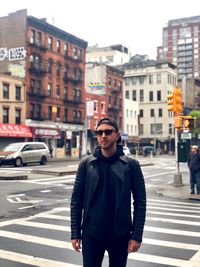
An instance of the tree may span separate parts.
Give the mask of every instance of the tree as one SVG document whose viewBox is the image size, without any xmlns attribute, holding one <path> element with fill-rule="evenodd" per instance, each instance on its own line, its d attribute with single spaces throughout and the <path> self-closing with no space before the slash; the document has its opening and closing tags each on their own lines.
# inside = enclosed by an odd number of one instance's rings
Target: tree
<svg viewBox="0 0 200 267">
<path fill-rule="evenodd" d="M 196 127 L 192 130 L 193 134 L 198 135 L 200 134 L 200 110 L 194 110 L 190 112 L 190 114 L 192 117 L 196 117 Z"/>
</svg>

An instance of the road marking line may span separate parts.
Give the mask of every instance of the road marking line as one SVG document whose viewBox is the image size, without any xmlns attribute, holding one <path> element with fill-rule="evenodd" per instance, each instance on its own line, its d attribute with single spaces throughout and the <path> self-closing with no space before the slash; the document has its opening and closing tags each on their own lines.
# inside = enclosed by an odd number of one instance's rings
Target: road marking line
<svg viewBox="0 0 200 267">
<path fill-rule="evenodd" d="M 147 213 L 151 214 L 162 215 L 170 216 L 181 217 L 195 218 L 200 219 L 200 216 L 196 215 L 183 214 L 171 213 L 160 212 L 152 211 L 148 211 L 147 209 Z"/>
<path fill-rule="evenodd" d="M 25 196 L 25 194 L 18 194 L 16 195 L 8 195 L 7 198 L 13 198 L 18 197 Z"/>
<path fill-rule="evenodd" d="M 192 225 L 193 226 L 200 226 L 200 222 L 196 222 L 183 220 L 170 219 L 164 218 L 148 217 L 147 216 L 147 220 L 152 221 L 160 222 L 164 222 L 164 223 L 166 222 L 176 224 Z"/>
<path fill-rule="evenodd" d="M 194 237 L 200 237 L 200 232 L 195 232 L 182 230 L 178 230 L 167 228 L 162 228 L 156 227 L 146 226 L 144 227 L 145 231 L 147 231 L 161 233 L 176 235 L 180 235 Z"/>
<path fill-rule="evenodd" d="M 71 230 L 72 229 L 68 226 L 65 226 L 55 225 L 44 223 L 35 222 L 27 221 L 17 221 L 19 222 L 15 222 L 15 224 L 20 225 L 32 227 L 45 229 L 56 230 L 67 232 L 70 232 Z"/>
<path fill-rule="evenodd" d="M 177 204 L 186 205 L 191 207 L 192 206 L 200 206 L 200 204 L 196 203 L 187 202 L 173 201 L 169 200 L 171 201 L 167 200 L 162 200 L 158 199 L 160 200 L 154 199 L 148 199 L 148 202 L 158 202 L 159 204 L 162 203 L 170 203 Z"/>
<path fill-rule="evenodd" d="M 35 206 L 31 205 L 33 206 L 29 206 L 17 208 L 20 210 L 28 209 L 29 208 L 33 208 Z"/>
<path fill-rule="evenodd" d="M 51 190 L 42 190 L 39 192 L 43 193 L 47 193 L 53 191 Z"/>
<path fill-rule="evenodd" d="M 200 211 L 200 207 L 188 207 L 188 209 L 184 209 L 187 207 L 179 205 L 161 204 L 163 203 L 158 204 L 154 203 L 150 204 L 147 203 L 147 207 L 153 207 L 157 209 L 157 207 L 160 208 L 165 208 L 166 206 L 166 210 L 168 206 L 170 210 L 170 208 L 172 208 L 171 210 L 185 211 L 190 212 L 194 212 L 199 213 Z M 174 208 L 179 208 L 177 209 Z"/>
<path fill-rule="evenodd" d="M 2 250 L 0 250 L 0 258 L 7 260 L 8 260 L 25 264 L 27 264 L 40 267 L 77 267 L 81 267 L 81 265 L 76 265 L 68 263 L 61 262 L 59 261 L 51 260 L 43 258 L 32 256 L 24 254 L 13 252 Z"/>
</svg>

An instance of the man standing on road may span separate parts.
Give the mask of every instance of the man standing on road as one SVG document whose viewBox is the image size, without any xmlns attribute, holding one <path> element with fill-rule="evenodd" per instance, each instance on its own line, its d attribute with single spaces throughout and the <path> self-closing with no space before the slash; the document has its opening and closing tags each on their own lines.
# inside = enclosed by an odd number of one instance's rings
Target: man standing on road
<svg viewBox="0 0 200 267">
<path fill-rule="evenodd" d="M 193 145 L 192 147 L 191 145 L 191 153 L 189 154 L 188 161 L 188 167 L 190 171 L 190 180 L 191 194 L 195 194 L 195 183 L 197 188 L 196 187 L 197 194 L 200 194 L 200 156 L 199 152 L 198 147 L 197 145 Z"/>
<path fill-rule="evenodd" d="M 146 195 L 143 175 L 139 163 L 135 160 L 124 155 L 123 151 L 123 147 L 119 144 L 121 139 L 118 126 L 116 122 L 109 118 L 104 118 L 99 121 L 96 130 L 96 134 L 99 145 L 96 149 L 93 155 L 90 155 L 84 158 L 79 165 L 73 190 L 71 201 L 71 234 L 72 246 L 76 251 L 80 251 L 82 242 L 83 267 L 101 267 L 105 251 L 107 251 L 109 256 L 109 267 L 126 267 L 128 253 L 137 251 L 141 245 L 146 213 Z M 131 215 L 131 199 L 133 197 L 134 203 L 133 215 Z"/>
</svg>

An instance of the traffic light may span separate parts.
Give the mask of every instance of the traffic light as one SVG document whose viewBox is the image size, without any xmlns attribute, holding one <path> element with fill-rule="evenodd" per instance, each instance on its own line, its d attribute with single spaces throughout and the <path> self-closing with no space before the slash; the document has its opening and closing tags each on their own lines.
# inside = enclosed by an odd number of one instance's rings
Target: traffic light
<svg viewBox="0 0 200 267">
<path fill-rule="evenodd" d="M 168 108 L 167 106 L 168 111 L 174 111 L 174 93 L 173 92 L 167 96 L 168 102 L 167 100 Z"/>
<path fill-rule="evenodd" d="M 189 129 L 197 127 L 196 126 L 196 118 L 194 117 L 189 116 L 185 116 L 184 121 L 184 128 Z"/>
<path fill-rule="evenodd" d="M 173 105 L 174 109 L 173 110 L 176 115 L 181 114 L 183 110 L 182 96 L 182 92 L 181 88 L 177 87 L 174 89 L 173 96 Z"/>
<path fill-rule="evenodd" d="M 174 119 L 174 127 L 178 129 L 181 129 L 182 127 L 182 117 L 180 116 L 175 116 Z"/>
</svg>

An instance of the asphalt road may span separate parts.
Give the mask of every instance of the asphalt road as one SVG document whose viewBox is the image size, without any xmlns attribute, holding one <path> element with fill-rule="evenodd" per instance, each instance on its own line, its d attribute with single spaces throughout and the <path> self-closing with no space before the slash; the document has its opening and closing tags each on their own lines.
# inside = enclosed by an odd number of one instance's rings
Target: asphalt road
<svg viewBox="0 0 200 267">
<path fill-rule="evenodd" d="M 29 180 L 13 181 L 0 181 L 0 199 L 1 203 L 0 210 L 0 267 L 26 267 L 30 266 L 61 267 L 82 267 L 81 254 L 75 252 L 71 249 L 70 238 L 70 222 L 69 203 L 74 179 L 74 175 L 66 176 L 57 176 L 41 174 L 31 174 L 31 170 L 41 166 L 27 166 L 25 169 L 29 176 Z M 189 200 L 184 200 L 172 198 L 168 198 L 155 194 L 154 187 L 163 183 L 163 185 L 172 181 L 175 170 L 174 158 L 161 158 L 154 158 L 154 165 L 142 167 L 146 183 L 148 202 L 148 210 L 145 228 L 143 245 L 138 253 L 130 254 L 127 266 L 154 267 L 165 267 L 169 266 L 190 267 L 200 267 L 200 202 Z M 59 166 L 59 169 L 66 168 L 66 163 L 52 163 L 46 168 L 53 169 Z M 181 169 L 182 173 L 187 176 L 188 172 L 186 165 L 182 164 Z M 74 168 L 77 162 L 67 162 L 69 168 Z M 103 267 L 108 266 L 107 256 L 105 256 Z"/>
</svg>

